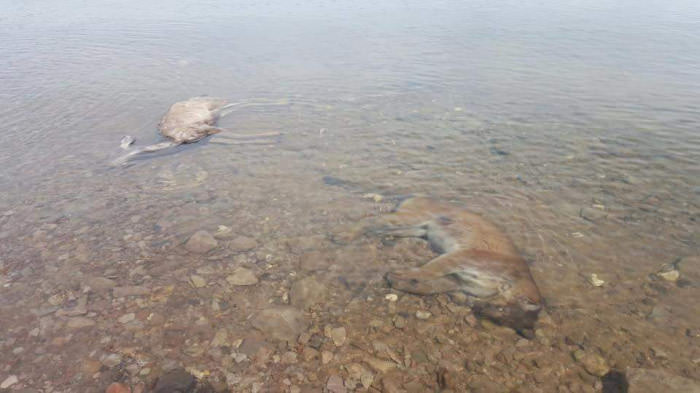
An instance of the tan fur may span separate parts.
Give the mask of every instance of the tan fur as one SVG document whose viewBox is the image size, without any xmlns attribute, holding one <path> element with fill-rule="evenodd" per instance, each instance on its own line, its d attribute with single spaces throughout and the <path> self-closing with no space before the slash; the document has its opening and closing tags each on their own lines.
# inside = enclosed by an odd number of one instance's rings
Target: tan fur
<svg viewBox="0 0 700 393">
<path fill-rule="evenodd" d="M 485 315 L 497 321 L 521 329 L 531 328 L 541 307 L 542 300 L 539 290 L 532 277 L 526 261 L 521 257 L 512 241 L 493 223 L 479 216 L 453 205 L 421 197 L 415 197 L 402 202 L 393 213 L 371 219 L 345 234 L 351 238 L 363 233 L 399 237 L 424 237 L 441 255 L 418 268 L 395 271 L 387 274 L 387 279 L 392 287 L 407 292 L 422 295 L 461 291 L 478 299 L 477 305 Z"/>
<path fill-rule="evenodd" d="M 169 140 L 133 150 L 113 161 L 113 165 L 124 165 L 133 157 L 146 153 L 156 152 L 183 144 L 194 143 L 210 135 L 219 133 L 223 130 L 215 125 L 224 110 L 232 106 L 241 104 L 227 104 L 226 100 L 220 98 L 206 97 L 195 97 L 173 104 L 162 118 L 158 125 L 159 132 Z M 222 142 L 226 144 L 241 144 L 260 143 L 255 141 L 240 141 L 243 139 L 279 136 L 280 134 L 276 132 L 248 135 L 235 134 L 227 132 L 225 137 L 236 139 L 235 141 Z"/>
</svg>

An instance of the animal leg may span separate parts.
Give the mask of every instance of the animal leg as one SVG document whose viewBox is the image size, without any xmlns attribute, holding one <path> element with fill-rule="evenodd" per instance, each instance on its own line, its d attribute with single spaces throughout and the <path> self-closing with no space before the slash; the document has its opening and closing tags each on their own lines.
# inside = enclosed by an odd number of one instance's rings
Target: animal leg
<svg viewBox="0 0 700 393">
<path fill-rule="evenodd" d="M 147 153 L 157 152 L 166 149 L 180 145 L 180 143 L 172 141 L 163 142 L 147 146 L 133 150 L 126 154 L 112 161 L 112 166 L 124 165 L 135 156 Z"/>
<path fill-rule="evenodd" d="M 455 291 L 462 288 L 458 279 L 451 275 L 456 257 L 454 254 L 443 254 L 434 259 L 422 267 L 391 272 L 387 273 L 386 278 L 391 287 L 405 292 L 422 295 L 425 295 Z"/>
</svg>

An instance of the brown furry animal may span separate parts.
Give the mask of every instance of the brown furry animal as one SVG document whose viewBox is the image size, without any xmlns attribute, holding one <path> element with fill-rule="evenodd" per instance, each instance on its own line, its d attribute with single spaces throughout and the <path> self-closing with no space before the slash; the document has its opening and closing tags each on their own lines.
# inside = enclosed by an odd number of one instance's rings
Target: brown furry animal
<svg viewBox="0 0 700 393">
<path fill-rule="evenodd" d="M 475 298 L 474 307 L 477 312 L 501 324 L 512 327 L 525 335 L 529 334 L 542 306 L 542 299 L 525 260 L 521 257 L 511 240 L 495 225 L 482 217 L 455 206 L 422 197 L 415 197 L 403 201 L 392 213 L 374 218 L 362 223 L 349 232 L 343 233 L 346 238 L 353 238 L 360 234 L 370 234 L 399 237 L 417 237 L 426 239 L 435 250 L 442 254 L 421 267 L 387 273 L 386 279 L 392 287 L 405 292 L 422 295 L 461 291 Z"/>
<path fill-rule="evenodd" d="M 173 104 L 158 124 L 159 133 L 170 140 L 136 149 L 124 155 L 113 161 L 113 165 L 126 164 L 132 157 L 145 153 L 156 152 L 183 144 L 194 143 L 210 135 L 224 131 L 215 125 L 223 111 L 239 104 L 227 104 L 226 100 L 220 98 L 206 97 L 196 97 Z M 249 135 L 234 134 L 227 132 L 227 137 L 238 139 L 278 136 L 278 132 Z M 250 143 L 242 141 L 238 142 L 228 142 L 235 144 Z M 242 104 L 246 105 L 256 105 L 254 104 Z"/>
</svg>

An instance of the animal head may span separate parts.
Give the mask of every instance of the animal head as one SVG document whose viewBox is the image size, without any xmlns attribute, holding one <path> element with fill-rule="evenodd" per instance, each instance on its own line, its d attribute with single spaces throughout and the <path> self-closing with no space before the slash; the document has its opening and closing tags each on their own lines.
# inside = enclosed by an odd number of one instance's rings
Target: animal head
<svg viewBox="0 0 700 393">
<path fill-rule="evenodd" d="M 486 302 L 479 302 L 474 306 L 474 310 L 477 314 L 490 320 L 500 325 L 512 328 L 525 337 L 531 339 L 534 335 L 534 326 L 538 318 L 539 313 L 542 308 L 542 304 L 538 302 L 534 302 L 528 298 L 523 296 L 516 299 L 504 305 L 499 305 Z"/>
</svg>

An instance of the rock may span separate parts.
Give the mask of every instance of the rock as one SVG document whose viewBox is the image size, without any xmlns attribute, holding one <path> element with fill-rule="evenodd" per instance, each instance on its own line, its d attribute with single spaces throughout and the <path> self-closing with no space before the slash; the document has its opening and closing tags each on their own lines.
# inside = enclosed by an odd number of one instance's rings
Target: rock
<svg viewBox="0 0 700 393">
<path fill-rule="evenodd" d="M 655 393 L 659 392 L 678 393 L 696 393 L 700 392 L 700 382 L 698 381 L 679 376 L 660 370 L 633 368 L 628 368 L 625 373 L 628 385 L 628 393 Z"/>
<path fill-rule="evenodd" d="M 396 368 L 397 366 L 395 363 L 388 361 L 372 357 L 367 357 L 362 360 L 376 371 L 383 374 L 388 372 Z"/>
<path fill-rule="evenodd" d="M 210 344 L 211 347 L 217 347 L 224 346 L 228 345 L 228 333 L 226 329 L 224 328 L 220 328 L 216 333 Z"/>
<path fill-rule="evenodd" d="M 244 286 L 253 285 L 258 283 L 258 279 L 253 271 L 249 269 L 243 267 L 239 267 L 234 270 L 232 274 L 227 277 L 226 280 L 229 284 L 236 286 Z"/>
<path fill-rule="evenodd" d="M 139 296 L 149 295 L 150 293 L 149 289 L 143 286 L 125 286 L 121 287 L 115 287 L 113 290 L 113 296 L 116 297 Z"/>
<path fill-rule="evenodd" d="M 583 365 L 584 369 L 590 374 L 598 377 L 602 377 L 610 371 L 610 369 L 605 360 L 600 356 L 596 354 L 592 353 L 587 353 L 581 350 L 576 350 L 573 355 L 576 360 Z"/>
<path fill-rule="evenodd" d="M 345 393 L 346 389 L 343 384 L 343 380 L 340 376 L 336 375 L 331 375 L 328 379 L 326 384 L 326 388 L 329 393 Z"/>
<path fill-rule="evenodd" d="M 416 318 L 423 320 L 426 320 L 430 318 L 432 314 L 431 313 L 427 311 L 419 310 L 418 312 L 417 310 L 415 314 Z"/>
<path fill-rule="evenodd" d="M 341 346 L 345 343 L 346 339 L 346 331 L 345 327 L 337 327 L 339 328 L 334 328 L 330 330 L 330 336 L 337 347 Z"/>
<path fill-rule="evenodd" d="M 113 382 L 115 383 L 110 384 L 108 388 L 106 389 L 105 393 L 130 393 L 132 392 L 130 387 L 121 383 Z"/>
<path fill-rule="evenodd" d="M 92 277 L 85 280 L 85 284 L 93 290 L 97 292 L 105 292 L 112 288 L 116 287 L 117 283 L 113 280 L 107 278 L 101 277 Z"/>
<path fill-rule="evenodd" d="M 190 278 L 190 284 L 195 288 L 201 288 L 206 286 L 207 284 L 206 280 L 202 277 L 198 275 L 191 275 Z"/>
<path fill-rule="evenodd" d="M 604 281 L 599 278 L 598 278 L 597 274 L 593 273 L 591 273 L 587 280 L 590 284 L 596 287 L 600 287 L 605 284 L 605 281 Z"/>
<path fill-rule="evenodd" d="M 6 389 L 15 384 L 19 381 L 17 376 L 13 375 L 11 375 L 5 379 L 0 385 L 0 389 Z"/>
<path fill-rule="evenodd" d="M 407 324 L 407 320 L 401 316 L 397 315 L 393 320 L 393 323 L 396 328 L 401 329 L 405 328 Z"/>
<path fill-rule="evenodd" d="M 110 368 L 114 367 L 120 364 L 122 360 L 122 357 L 118 354 L 111 354 L 107 356 L 102 360 L 102 364 L 107 367 Z"/>
<path fill-rule="evenodd" d="M 135 314 L 133 313 L 127 313 L 118 318 L 118 322 L 125 324 L 135 320 Z"/>
<path fill-rule="evenodd" d="M 660 270 L 655 274 L 659 277 L 664 280 L 672 282 L 676 282 L 680 277 L 680 272 L 678 268 L 678 263 L 682 260 L 678 259 L 677 261 L 671 263 L 667 263 L 661 266 Z"/>
<path fill-rule="evenodd" d="M 327 364 L 333 359 L 334 355 L 332 352 L 327 351 L 323 351 L 321 354 L 322 363 L 325 364 Z"/>
<path fill-rule="evenodd" d="M 225 239 L 229 239 L 233 237 L 233 233 L 231 228 L 223 225 L 219 225 L 217 231 L 218 232 L 215 232 L 213 236 L 217 239 L 223 240 Z"/>
<path fill-rule="evenodd" d="M 326 286 L 316 280 L 316 278 L 309 276 L 295 282 L 290 289 L 290 293 L 291 303 L 296 306 L 304 309 L 324 301 L 327 290 Z"/>
<path fill-rule="evenodd" d="M 185 245 L 185 247 L 189 252 L 199 254 L 204 254 L 208 252 L 217 247 L 218 242 L 209 232 L 202 230 L 198 231 L 189 238 Z"/>
<path fill-rule="evenodd" d="M 90 327 L 95 325 L 95 321 L 91 319 L 84 317 L 73 317 L 75 318 L 70 318 L 66 326 L 71 329 L 79 329 L 87 327 Z"/>
<path fill-rule="evenodd" d="M 398 299 L 398 295 L 394 294 L 395 293 L 390 293 L 385 296 L 385 299 L 391 302 L 396 302 Z"/>
<path fill-rule="evenodd" d="M 85 359 L 82 364 L 81 370 L 86 373 L 86 374 L 91 375 L 101 370 L 102 365 L 103 364 L 98 361 L 93 359 Z"/>
<path fill-rule="evenodd" d="M 303 313 L 296 308 L 284 306 L 278 306 L 266 309 L 258 313 L 251 321 L 252 325 L 257 329 L 273 338 L 283 341 L 295 341 L 299 334 L 307 328 L 308 323 L 305 318 Z"/>
<path fill-rule="evenodd" d="M 193 392 L 196 384 L 196 379 L 192 375 L 182 368 L 178 368 L 168 372 L 159 377 L 152 393 L 189 393 Z"/>
<path fill-rule="evenodd" d="M 242 252 L 249 251 L 257 247 L 257 243 L 254 238 L 243 236 L 238 236 L 229 243 L 228 247 L 232 250 L 238 252 Z"/>
</svg>

